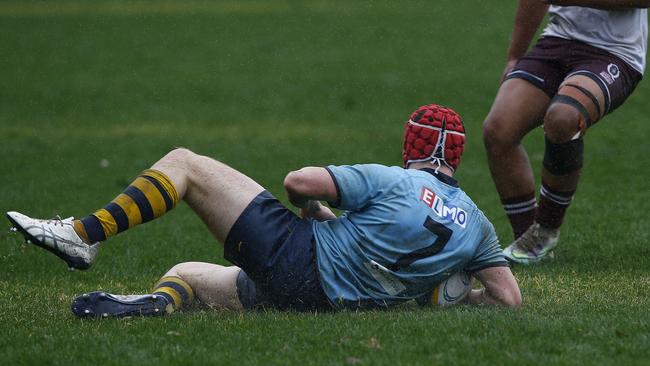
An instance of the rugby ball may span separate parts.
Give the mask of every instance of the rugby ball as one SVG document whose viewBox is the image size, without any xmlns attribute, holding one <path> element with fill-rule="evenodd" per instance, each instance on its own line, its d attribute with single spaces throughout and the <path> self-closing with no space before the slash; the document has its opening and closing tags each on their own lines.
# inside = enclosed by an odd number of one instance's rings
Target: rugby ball
<svg viewBox="0 0 650 366">
<path fill-rule="evenodd" d="M 462 271 L 454 274 L 442 282 L 434 289 L 431 300 L 434 305 L 436 304 L 444 307 L 453 305 L 463 301 L 472 289 L 472 276 L 466 272 Z"/>
</svg>

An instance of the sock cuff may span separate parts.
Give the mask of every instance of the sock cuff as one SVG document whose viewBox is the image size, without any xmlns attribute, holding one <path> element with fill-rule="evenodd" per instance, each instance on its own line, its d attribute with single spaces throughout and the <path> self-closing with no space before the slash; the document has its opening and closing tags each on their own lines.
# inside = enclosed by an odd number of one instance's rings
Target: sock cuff
<svg viewBox="0 0 650 366">
<path fill-rule="evenodd" d="M 158 281 L 154 287 L 154 292 L 163 292 L 169 294 L 173 298 L 175 303 L 179 305 L 183 302 L 192 302 L 194 298 L 194 294 L 192 289 L 188 283 L 183 280 L 179 277 L 173 276 L 165 276 Z"/>
<path fill-rule="evenodd" d="M 522 202 L 533 200 L 535 199 L 535 192 L 534 190 L 522 195 L 505 198 L 500 198 L 500 200 L 503 205 L 516 204 Z"/>
<path fill-rule="evenodd" d="M 82 220 L 74 220 L 73 223 L 73 227 L 75 231 L 82 239 L 83 240 L 87 243 L 91 244 L 89 236 L 86 230 L 84 224 L 80 221 Z"/>
<path fill-rule="evenodd" d="M 154 290 L 153 294 L 155 295 L 162 296 L 166 299 L 169 305 L 171 305 L 172 309 L 178 309 L 182 305 L 183 301 L 181 296 L 176 292 L 166 287 L 162 287 Z"/>
<path fill-rule="evenodd" d="M 545 198 L 557 204 L 562 205 L 568 205 L 572 202 L 574 195 L 576 191 L 575 190 L 569 191 L 558 191 L 554 190 L 547 185 L 543 182 L 540 188 L 540 196 Z"/>
<path fill-rule="evenodd" d="M 519 196 L 507 198 L 502 198 L 501 201 L 503 207 L 507 215 L 519 214 L 525 212 L 535 210 L 537 204 L 534 191 L 527 194 Z"/>
<path fill-rule="evenodd" d="M 149 180 L 153 184 L 157 187 L 159 191 L 166 193 L 171 202 L 171 206 L 175 207 L 179 200 L 179 197 L 175 186 L 169 177 L 161 171 L 153 169 L 148 169 L 141 172 L 139 176 Z"/>
</svg>

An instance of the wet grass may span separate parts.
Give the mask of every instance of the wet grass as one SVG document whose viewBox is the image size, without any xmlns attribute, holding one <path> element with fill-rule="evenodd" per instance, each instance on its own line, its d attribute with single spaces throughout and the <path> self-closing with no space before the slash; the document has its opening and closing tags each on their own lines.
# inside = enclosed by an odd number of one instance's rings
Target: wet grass
<svg viewBox="0 0 650 366">
<path fill-rule="evenodd" d="M 401 122 L 419 105 L 433 101 L 453 106 L 465 117 L 469 143 L 457 178 L 493 222 L 505 244 L 511 235 L 488 173 L 481 141 L 481 124 L 496 90 L 516 3 L 440 2 L 337 1 L 150 2 L 142 1 L 83 2 L 3 2 L 0 6 L 0 154 L 0 211 L 17 210 L 39 217 L 85 215 L 115 197 L 134 176 L 176 145 L 218 158 L 248 174 L 284 200 L 281 184 L 285 172 L 302 166 L 364 162 L 400 164 Z M 327 314 L 263 312 L 242 314 L 201 310 L 176 314 L 168 318 L 85 321 L 74 319 L 68 307 L 72 296 L 85 291 L 144 292 L 174 263 L 190 260 L 224 263 L 220 246 L 186 206 L 105 243 L 95 266 L 88 272 L 71 272 L 56 258 L 4 231 L 0 234 L 0 351 L 6 364 L 68 364 L 72 362 L 104 364 L 349 364 L 354 365 L 493 364 L 649 364 L 650 261 L 648 211 L 648 103 L 650 90 L 643 82 L 627 104 L 588 133 L 584 177 L 566 222 L 556 260 L 534 268 L 514 268 L 526 305 L 519 311 L 463 306 L 452 309 L 420 309 L 408 304 L 393 311 Z M 526 140 L 533 165 L 540 166 L 543 144 L 539 130 Z"/>
</svg>

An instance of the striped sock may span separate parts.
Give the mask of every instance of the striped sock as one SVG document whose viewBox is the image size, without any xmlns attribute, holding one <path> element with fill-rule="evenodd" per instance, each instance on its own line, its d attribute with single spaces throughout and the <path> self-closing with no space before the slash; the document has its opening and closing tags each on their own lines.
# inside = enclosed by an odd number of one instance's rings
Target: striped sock
<svg viewBox="0 0 650 366">
<path fill-rule="evenodd" d="M 572 200 L 576 190 L 571 191 L 561 192 L 553 190 L 543 181 L 540 190 L 540 198 L 539 207 L 536 220 L 542 227 L 556 229 L 560 227 L 566 212 Z"/>
<path fill-rule="evenodd" d="M 501 202 L 512 227 L 515 240 L 521 235 L 534 223 L 537 207 L 534 190 L 530 193 L 520 196 L 508 198 L 502 198 Z"/>
<path fill-rule="evenodd" d="M 159 217 L 174 207 L 180 199 L 172 182 L 166 175 L 159 171 L 150 169 L 142 172 L 125 190 L 106 206 L 90 215 L 74 222 L 74 228 L 82 239 L 90 244 L 102 241 L 132 227 Z"/>
<path fill-rule="evenodd" d="M 170 313 L 181 308 L 184 305 L 193 303 L 194 298 L 194 294 L 192 289 L 187 282 L 178 277 L 172 276 L 165 276 L 158 281 L 153 290 L 153 294 L 162 296 L 166 298 L 168 303 L 166 311 Z"/>
</svg>

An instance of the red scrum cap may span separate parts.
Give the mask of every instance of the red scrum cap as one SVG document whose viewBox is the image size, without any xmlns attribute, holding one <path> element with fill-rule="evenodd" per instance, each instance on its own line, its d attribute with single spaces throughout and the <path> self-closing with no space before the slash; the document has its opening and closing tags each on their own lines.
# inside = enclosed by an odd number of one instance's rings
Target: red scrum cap
<svg viewBox="0 0 650 366">
<path fill-rule="evenodd" d="M 411 163 L 429 161 L 435 162 L 440 165 L 444 164 L 454 171 L 458 166 L 464 149 L 465 131 L 461 118 L 455 111 L 450 108 L 434 104 L 419 107 L 411 116 L 404 126 L 403 162 L 405 168 Z"/>
</svg>

